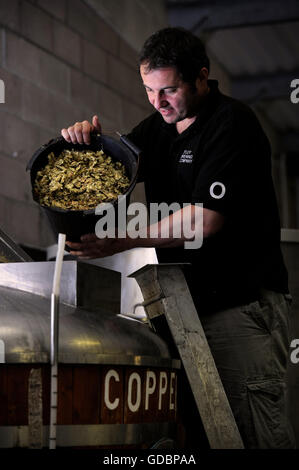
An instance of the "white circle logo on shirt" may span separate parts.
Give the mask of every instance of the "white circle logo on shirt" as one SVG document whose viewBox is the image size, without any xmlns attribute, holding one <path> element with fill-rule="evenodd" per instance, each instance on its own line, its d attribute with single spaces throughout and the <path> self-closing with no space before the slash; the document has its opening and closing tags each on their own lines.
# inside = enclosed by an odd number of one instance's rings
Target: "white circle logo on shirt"
<svg viewBox="0 0 299 470">
<path fill-rule="evenodd" d="M 219 182 L 214 182 L 210 187 L 210 194 L 213 198 L 217 199 L 221 199 L 224 195 L 226 191 L 225 185 L 223 183 Z M 214 188 L 218 188 L 219 186 L 221 190 L 220 194 L 215 194 L 214 190 L 216 189 Z M 219 192 L 219 191 L 220 190 L 216 191 Z"/>
</svg>

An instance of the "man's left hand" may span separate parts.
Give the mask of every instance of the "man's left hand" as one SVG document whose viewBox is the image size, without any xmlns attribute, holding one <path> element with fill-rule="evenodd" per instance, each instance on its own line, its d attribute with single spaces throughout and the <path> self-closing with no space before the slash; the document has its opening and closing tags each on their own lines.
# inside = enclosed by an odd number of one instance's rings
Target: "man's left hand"
<svg viewBox="0 0 299 470">
<path fill-rule="evenodd" d="M 67 241 L 66 243 L 69 247 L 71 249 L 70 254 L 76 256 L 80 259 L 87 259 L 100 258 L 113 255 L 113 254 L 121 252 L 131 248 L 128 243 L 128 238 L 108 238 L 100 239 L 94 234 L 88 234 L 81 237 L 81 242 L 73 242 Z"/>
</svg>

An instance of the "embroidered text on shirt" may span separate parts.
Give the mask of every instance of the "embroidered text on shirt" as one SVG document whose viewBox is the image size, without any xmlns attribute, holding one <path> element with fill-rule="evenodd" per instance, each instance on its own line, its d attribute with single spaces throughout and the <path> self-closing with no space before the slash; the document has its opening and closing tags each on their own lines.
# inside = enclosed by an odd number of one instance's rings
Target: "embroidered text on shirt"
<svg viewBox="0 0 299 470">
<path fill-rule="evenodd" d="M 180 158 L 179 163 L 192 163 L 193 159 L 193 155 L 192 150 L 184 150 L 184 151 Z"/>
</svg>

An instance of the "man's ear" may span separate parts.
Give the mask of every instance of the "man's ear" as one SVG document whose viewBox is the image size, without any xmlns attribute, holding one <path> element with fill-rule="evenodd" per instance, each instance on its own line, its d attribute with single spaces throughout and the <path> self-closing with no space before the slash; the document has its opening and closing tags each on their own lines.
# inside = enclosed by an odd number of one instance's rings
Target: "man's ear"
<svg viewBox="0 0 299 470">
<path fill-rule="evenodd" d="M 199 77 L 198 76 L 197 80 L 201 81 L 209 79 L 208 78 L 209 72 L 207 68 L 205 67 L 204 67 L 200 70 Z"/>
<path fill-rule="evenodd" d="M 198 78 L 196 80 L 195 85 L 198 93 L 201 94 L 205 93 L 208 86 L 208 82 L 207 84 L 209 72 L 207 68 L 203 67 L 200 71 Z"/>
</svg>

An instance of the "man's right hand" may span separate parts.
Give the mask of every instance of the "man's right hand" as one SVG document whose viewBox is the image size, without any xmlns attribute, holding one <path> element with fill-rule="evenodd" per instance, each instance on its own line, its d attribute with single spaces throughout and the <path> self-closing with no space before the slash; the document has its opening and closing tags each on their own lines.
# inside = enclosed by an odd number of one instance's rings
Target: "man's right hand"
<svg viewBox="0 0 299 470">
<path fill-rule="evenodd" d="M 102 131 L 100 123 L 97 114 L 92 119 L 92 124 L 86 120 L 82 122 L 77 122 L 73 125 L 67 128 L 61 129 L 61 134 L 67 142 L 75 144 L 79 143 L 80 144 L 90 144 L 90 133 L 95 132 L 101 133 Z"/>
</svg>

